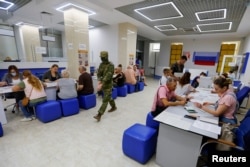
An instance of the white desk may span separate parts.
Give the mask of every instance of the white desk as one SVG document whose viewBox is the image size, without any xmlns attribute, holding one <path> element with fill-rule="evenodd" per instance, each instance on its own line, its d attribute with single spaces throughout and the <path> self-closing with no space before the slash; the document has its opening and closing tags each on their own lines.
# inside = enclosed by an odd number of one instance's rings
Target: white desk
<svg viewBox="0 0 250 167">
<path fill-rule="evenodd" d="M 3 104 L 1 99 L 0 102 L 0 121 L 2 124 L 6 124 L 7 122 L 6 115 L 5 114 Z M 12 91 L 11 87 L 13 86 L 8 86 L 4 87 L 0 87 L 0 95 L 6 93 L 12 92 Z"/>
<path fill-rule="evenodd" d="M 217 128 L 217 132 L 210 131 L 203 129 L 194 125 L 195 120 L 184 118 L 184 115 L 190 114 L 185 110 L 183 106 L 176 106 L 174 107 L 169 107 L 155 118 L 155 120 L 160 122 L 157 146 L 156 157 L 156 163 L 163 167 L 179 167 L 184 166 L 191 167 L 195 167 L 198 159 L 200 148 L 202 142 L 203 136 L 205 136 L 216 139 L 218 138 L 218 130 L 220 133 L 220 127 L 217 125 L 207 123 L 207 124 Z M 212 116 L 206 112 L 198 111 L 197 115 L 202 116 Z"/>
</svg>

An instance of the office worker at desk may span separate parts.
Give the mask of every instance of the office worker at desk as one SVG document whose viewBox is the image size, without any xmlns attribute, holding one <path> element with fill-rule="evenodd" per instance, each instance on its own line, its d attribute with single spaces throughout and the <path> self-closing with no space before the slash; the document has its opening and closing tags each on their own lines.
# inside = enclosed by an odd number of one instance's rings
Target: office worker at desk
<svg viewBox="0 0 250 167">
<path fill-rule="evenodd" d="M 175 71 L 176 72 L 181 72 L 182 74 L 184 67 L 184 65 L 187 60 L 187 57 L 185 55 L 181 56 L 181 59 L 179 60 L 171 66 L 171 69 L 174 76 Z"/>
<path fill-rule="evenodd" d="M 222 77 L 218 77 L 214 82 L 214 89 L 219 96 L 219 100 L 213 105 L 215 105 L 215 109 L 212 109 L 206 106 L 213 104 L 211 103 L 206 102 L 202 104 L 198 103 L 195 103 L 196 107 L 200 108 L 206 112 L 207 112 L 215 116 L 218 116 L 220 121 L 225 123 L 236 124 L 237 124 L 237 120 L 235 116 L 235 114 L 238 108 L 237 104 L 237 100 L 235 94 L 229 89 L 229 85 L 230 83 L 228 79 Z"/>
<path fill-rule="evenodd" d="M 47 71 L 43 76 L 43 82 L 51 82 L 55 81 L 60 78 L 61 78 L 60 73 L 59 75 L 58 70 L 59 66 L 57 64 L 53 64 L 50 69 L 50 70 Z"/>
<path fill-rule="evenodd" d="M 29 97 L 29 102 L 27 106 L 23 106 L 21 100 L 19 101 L 19 105 L 25 117 L 20 121 L 24 122 L 33 120 L 34 116 L 33 115 L 32 109 L 31 107 L 35 106 L 38 104 L 46 101 L 46 94 L 44 90 L 44 88 L 40 80 L 32 74 L 29 70 L 25 70 L 24 72 L 23 70 L 23 81 L 22 81 L 18 84 L 12 87 L 12 91 L 14 92 L 22 90 L 24 90 L 26 97 Z"/>
<path fill-rule="evenodd" d="M 23 77 L 22 78 L 22 73 L 20 73 L 18 69 L 15 65 L 11 65 L 8 67 L 8 71 L 4 76 L 2 80 L 4 84 L 1 86 L 8 86 L 8 85 L 10 86 L 15 85 L 22 81 Z M 16 104 L 16 108 L 18 112 L 19 110 L 18 102 L 22 99 L 24 98 L 24 92 L 22 91 L 18 91 L 20 92 L 14 92 L 5 94 L 6 98 L 15 98 Z"/>
<path fill-rule="evenodd" d="M 175 78 L 171 77 L 169 77 L 166 83 L 166 85 L 163 85 L 159 87 L 154 97 L 154 100 L 151 113 L 153 117 L 157 116 L 159 114 L 169 106 L 185 105 L 186 101 L 186 98 L 179 96 L 175 94 L 175 90 L 177 85 L 177 82 Z"/>
</svg>

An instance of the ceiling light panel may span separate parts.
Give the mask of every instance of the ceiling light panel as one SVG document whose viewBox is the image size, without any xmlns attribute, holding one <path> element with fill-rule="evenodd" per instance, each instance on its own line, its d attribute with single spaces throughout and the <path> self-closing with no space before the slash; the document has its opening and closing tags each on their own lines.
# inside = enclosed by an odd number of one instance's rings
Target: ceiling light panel
<svg viewBox="0 0 250 167">
<path fill-rule="evenodd" d="M 197 29 L 201 32 L 210 32 L 225 31 L 230 31 L 232 26 L 232 22 L 225 22 L 221 23 L 217 23 L 205 24 L 201 24 L 197 25 Z"/>
<path fill-rule="evenodd" d="M 174 25 L 171 24 L 167 25 L 161 25 L 153 26 L 160 31 L 170 31 L 177 30 L 177 29 Z"/>
<path fill-rule="evenodd" d="M 4 0 L 0 0 L 0 9 L 7 10 L 11 8 L 13 5 L 14 7 L 14 3 L 9 2 Z"/>
<path fill-rule="evenodd" d="M 29 26 L 40 28 L 42 28 L 44 27 L 39 25 L 28 23 L 23 22 L 19 22 L 14 25 L 19 26 L 26 26 L 24 25 Z"/>
<path fill-rule="evenodd" d="M 179 10 L 175 5 L 173 2 L 167 2 L 169 3 L 165 3 L 149 6 L 145 7 L 136 9 L 134 11 L 140 15 L 151 21 L 157 21 L 170 19 L 179 18 L 183 17 L 182 13 Z"/>
<path fill-rule="evenodd" d="M 219 9 L 217 10 L 213 10 L 200 12 L 196 12 L 195 14 L 199 22 L 200 21 L 216 20 L 222 19 L 225 19 L 226 17 L 227 10 L 225 9 Z"/>
<path fill-rule="evenodd" d="M 70 3 L 68 3 L 66 4 L 61 6 L 55 9 L 58 11 L 63 12 L 66 10 L 73 8 L 75 8 L 84 12 L 88 14 L 89 16 L 92 15 L 97 14 L 95 12 L 89 9 L 82 7 L 81 6 Z"/>
</svg>

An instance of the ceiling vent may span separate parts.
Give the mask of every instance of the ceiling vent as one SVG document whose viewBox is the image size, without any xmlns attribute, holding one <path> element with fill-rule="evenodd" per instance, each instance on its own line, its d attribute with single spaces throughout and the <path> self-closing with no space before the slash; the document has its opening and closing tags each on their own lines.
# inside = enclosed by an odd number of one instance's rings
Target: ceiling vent
<svg viewBox="0 0 250 167">
<path fill-rule="evenodd" d="M 196 27 L 191 27 L 193 28 L 180 28 L 178 29 L 184 32 L 197 32 L 198 31 Z"/>
</svg>

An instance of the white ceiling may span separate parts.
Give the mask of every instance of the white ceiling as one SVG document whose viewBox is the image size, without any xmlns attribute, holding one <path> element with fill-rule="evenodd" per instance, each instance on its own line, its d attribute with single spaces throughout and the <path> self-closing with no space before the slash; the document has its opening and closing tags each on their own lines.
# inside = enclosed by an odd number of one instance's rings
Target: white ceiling
<svg viewBox="0 0 250 167">
<path fill-rule="evenodd" d="M 63 31 L 65 26 L 57 23 L 63 22 L 63 13 L 56 11 L 55 9 L 63 4 L 70 2 L 84 7 L 92 10 L 96 12 L 96 15 L 91 15 L 89 18 L 109 25 L 113 25 L 125 22 L 130 22 L 138 27 L 138 34 L 149 39 L 156 40 L 170 39 L 177 38 L 190 38 L 194 39 L 201 38 L 229 37 L 243 37 L 247 36 L 250 32 L 250 23 L 249 19 L 250 13 L 250 6 L 248 5 L 244 15 L 239 25 L 237 32 L 227 33 L 206 34 L 196 35 L 184 35 L 168 36 L 149 26 L 127 15 L 122 13 L 115 9 L 116 8 L 128 5 L 134 3 L 142 2 L 144 0 L 67 0 L 33 0 L 17 10 L 13 12 L 11 17 L 7 20 L 2 20 L 2 24 L 12 25 L 20 21 L 35 24 L 41 24 L 47 27 L 52 27 L 55 29 Z M 47 12 L 53 15 L 43 15 L 40 13 L 44 11 Z M 236 3 L 240 0 L 235 0 Z"/>
</svg>

